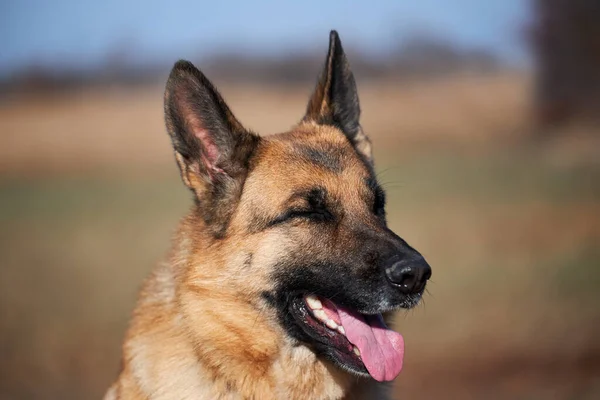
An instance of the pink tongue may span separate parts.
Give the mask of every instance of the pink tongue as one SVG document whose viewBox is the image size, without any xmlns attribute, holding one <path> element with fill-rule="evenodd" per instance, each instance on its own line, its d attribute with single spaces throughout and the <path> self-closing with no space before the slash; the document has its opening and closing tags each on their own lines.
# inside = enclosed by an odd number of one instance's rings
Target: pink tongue
<svg viewBox="0 0 600 400">
<path fill-rule="evenodd" d="M 403 364 L 404 346 L 403 337 L 398 333 L 387 328 L 380 315 L 373 315 L 367 316 L 338 306 L 338 312 L 348 340 L 360 350 L 362 360 L 366 368 L 372 377 L 378 381 L 391 381 L 400 373 Z"/>
</svg>

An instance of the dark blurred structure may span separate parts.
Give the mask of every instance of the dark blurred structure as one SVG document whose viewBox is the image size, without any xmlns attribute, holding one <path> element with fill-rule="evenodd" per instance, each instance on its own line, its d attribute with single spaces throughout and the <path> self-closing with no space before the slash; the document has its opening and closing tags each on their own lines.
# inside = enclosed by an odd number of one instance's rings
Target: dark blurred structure
<svg viewBox="0 0 600 400">
<path fill-rule="evenodd" d="M 571 121 L 577 119 L 600 121 L 600 0 L 534 0 L 534 19 L 532 35 L 537 73 L 536 82 L 536 108 L 539 121 L 545 125 Z"/>
</svg>

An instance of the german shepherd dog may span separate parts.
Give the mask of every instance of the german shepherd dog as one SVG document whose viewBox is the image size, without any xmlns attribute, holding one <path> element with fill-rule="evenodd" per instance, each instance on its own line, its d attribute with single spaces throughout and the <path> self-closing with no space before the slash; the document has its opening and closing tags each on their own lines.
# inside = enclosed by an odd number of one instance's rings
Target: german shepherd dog
<svg viewBox="0 0 600 400">
<path fill-rule="evenodd" d="M 330 399 L 387 398 L 384 382 L 393 380 L 402 369 L 404 348 L 403 336 L 387 328 L 383 316 L 396 309 L 416 306 L 432 271 L 422 256 L 386 226 L 384 193 L 374 173 L 371 143 L 359 124 L 360 109 L 355 81 L 337 33 L 332 30 L 326 63 L 303 119 L 288 132 L 261 137 L 241 126 L 211 82 L 188 61 L 177 61 L 167 81 L 165 97 L 166 124 L 183 182 L 192 191 L 195 205 L 179 225 L 168 261 L 156 268 L 143 287 L 123 346 L 122 371 L 104 399 L 258 399 Z"/>
</svg>

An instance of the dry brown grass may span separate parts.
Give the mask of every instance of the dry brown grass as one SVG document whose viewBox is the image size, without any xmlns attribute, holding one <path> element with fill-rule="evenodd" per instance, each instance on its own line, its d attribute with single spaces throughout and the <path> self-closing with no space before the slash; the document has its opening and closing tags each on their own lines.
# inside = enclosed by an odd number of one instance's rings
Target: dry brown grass
<svg viewBox="0 0 600 400">
<path fill-rule="evenodd" d="M 0 173 L 23 172 L 31 173 L 80 169 L 117 168 L 130 167 L 138 169 L 156 168 L 171 162 L 172 157 L 163 127 L 162 104 L 162 87 L 141 87 L 143 88 L 85 91 L 41 98 L 26 96 L 16 98 L 0 107 L 0 128 L 2 144 L 0 148 Z M 461 76 L 428 82 L 383 82 L 370 84 L 360 87 L 363 112 L 363 124 L 378 142 L 411 142 L 435 139 L 444 141 L 460 139 L 476 142 L 517 135 L 523 132 L 527 110 L 527 78 L 520 75 L 501 75 L 497 76 Z M 238 117 L 249 127 L 263 134 L 274 133 L 284 131 L 301 118 L 311 87 L 285 87 L 231 86 L 226 83 L 219 86 Z"/>
<path fill-rule="evenodd" d="M 495 76 L 465 76 L 420 83 L 377 83 L 361 86 L 364 126 L 374 139 L 380 179 L 388 189 L 390 226 L 425 254 L 435 271 L 424 306 L 398 315 L 397 325 L 407 341 L 406 368 L 395 385 L 399 398 L 521 398 L 592 399 L 600 393 L 600 272 L 600 168 L 597 148 L 578 138 L 543 143 L 518 140 L 530 132 L 527 117 L 527 77 L 507 74 Z M 47 99 L 22 97 L 0 107 L 0 269 L 0 399 L 56 398 L 63 399 L 98 398 L 118 369 L 119 346 L 139 283 L 167 249 L 169 235 L 190 202 L 188 195 L 179 182 L 162 122 L 161 87 L 84 92 Z M 231 87 L 224 83 L 221 90 L 241 120 L 261 133 L 282 131 L 299 119 L 311 88 Z"/>
</svg>

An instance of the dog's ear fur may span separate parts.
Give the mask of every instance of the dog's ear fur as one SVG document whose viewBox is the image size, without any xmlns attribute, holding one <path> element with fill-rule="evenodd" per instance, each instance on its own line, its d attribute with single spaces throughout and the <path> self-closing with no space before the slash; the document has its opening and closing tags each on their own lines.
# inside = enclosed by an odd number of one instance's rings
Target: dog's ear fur
<svg viewBox="0 0 600 400">
<path fill-rule="evenodd" d="M 360 113 L 360 108 L 356 84 L 338 34 L 336 31 L 331 31 L 329 49 L 324 68 L 314 92 L 309 102 L 304 120 L 316 122 L 320 124 L 334 125 L 343 132 L 366 162 L 373 164 L 371 145 L 370 140 L 362 130 L 359 123 Z"/>
<path fill-rule="evenodd" d="M 166 125 L 175 151 L 175 157 L 180 169 L 183 181 L 195 194 L 205 221 L 217 237 L 224 234 L 231 214 L 238 199 L 247 173 L 249 159 L 260 139 L 257 135 L 245 130 L 232 113 L 220 95 L 208 79 L 189 61 L 179 61 L 174 66 L 167 81 L 164 104 Z"/>
</svg>

